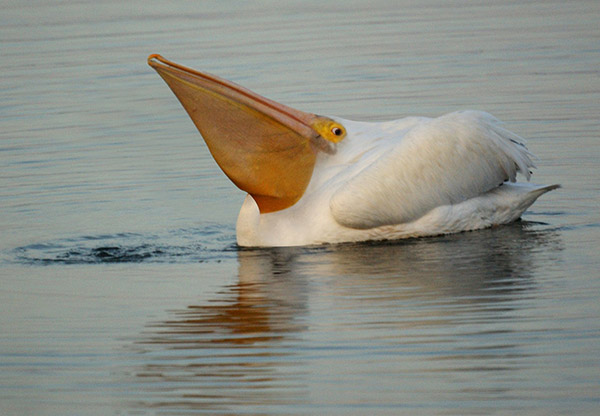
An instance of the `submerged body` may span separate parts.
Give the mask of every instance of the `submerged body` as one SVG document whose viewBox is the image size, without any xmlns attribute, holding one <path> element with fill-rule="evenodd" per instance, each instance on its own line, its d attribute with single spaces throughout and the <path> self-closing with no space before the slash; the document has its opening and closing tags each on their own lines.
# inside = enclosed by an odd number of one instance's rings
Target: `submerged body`
<svg viewBox="0 0 600 416">
<path fill-rule="evenodd" d="M 542 194 L 559 186 L 544 186 L 515 182 L 518 173 L 529 180 L 533 166 L 531 155 L 520 137 L 503 128 L 498 120 L 485 112 L 471 111 L 454 112 L 437 118 L 413 117 L 382 123 L 363 123 L 306 113 L 265 98 L 229 81 L 176 64 L 157 55 L 151 55 L 147 61 L 165 80 L 195 123 L 217 163 L 236 186 L 248 193 L 237 220 L 237 241 L 240 246 L 291 246 L 429 236 L 472 230 L 514 222 Z"/>
</svg>

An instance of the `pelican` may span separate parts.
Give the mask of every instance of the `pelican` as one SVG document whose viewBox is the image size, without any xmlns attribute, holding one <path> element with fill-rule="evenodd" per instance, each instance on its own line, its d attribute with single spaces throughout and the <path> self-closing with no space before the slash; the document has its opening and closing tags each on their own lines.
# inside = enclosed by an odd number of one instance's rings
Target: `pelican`
<svg viewBox="0 0 600 416">
<path fill-rule="evenodd" d="M 336 117 L 321 116 L 294 109 L 259 95 L 230 81 L 174 63 L 157 54 L 148 56 L 148 64 L 157 71 L 179 100 L 200 132 L 217 164 L 236 186 L 247 193 L 236 222 L 237 245 L 253 247 L 293 246 L 432 236 L 485 228 L 514 222 L 541 195 L 560 186 L 516 182 L 517 172 L 530 180 L 533 156 L 526 148 L 523 139 L 506 129 L 490 114 L 479 111 L 457 111 L 437 118 L 411 117 L 380 123 L 351 121 Z"/>
</svg>

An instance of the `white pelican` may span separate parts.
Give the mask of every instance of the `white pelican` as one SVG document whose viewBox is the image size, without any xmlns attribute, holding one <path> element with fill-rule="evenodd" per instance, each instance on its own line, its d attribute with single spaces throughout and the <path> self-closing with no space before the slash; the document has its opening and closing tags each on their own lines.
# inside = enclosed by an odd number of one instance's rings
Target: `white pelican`
<svg viewBox="0 0 600 416">
<path fill-rule="evenodd" d="M 227 176 L 247 195 L 237 219 L 237 241 L 240 246 L 289 246 L 429 236 L 472 230 L 513 222 L 542 194 L 558 187 L 515 182 L 517 172 L 530 179 L 533 158 L 520 137 L 503 128 L 498 120 L 489 114 L 476 111 L 455 112 L 437 118 L 411 117 L 383 123 L 358 122 L 306 113 L 272 101 L 224 79 L 190 69 L 153 54 L 147 61 L 163 78 L 178 98 L 200 132 L 215 160 Z"/>
</svg>

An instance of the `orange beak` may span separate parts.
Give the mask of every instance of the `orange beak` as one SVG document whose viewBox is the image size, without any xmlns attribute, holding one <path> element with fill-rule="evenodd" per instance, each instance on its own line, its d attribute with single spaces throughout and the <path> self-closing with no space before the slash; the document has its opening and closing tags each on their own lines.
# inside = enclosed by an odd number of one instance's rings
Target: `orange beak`
<svg viewBox="0 0 600 416">
<path fill-rule="evenodd" d="M 199 130 L 216 162 L 236 186 L 250 194 L 256 201 L 262 214 L 289 208 L 301 198 L 311 178 L 318 152 L 332 148 L 331 144 L 339 141 L 346 135 L 343 127 L 331 119 L 300 111 L 265 98 L 231 82 L 215 76 L 193 70 L 167 60 L 159 55 L 149 55 L 148 62 L 165 81 L 177 97 Z"/>
</svg>

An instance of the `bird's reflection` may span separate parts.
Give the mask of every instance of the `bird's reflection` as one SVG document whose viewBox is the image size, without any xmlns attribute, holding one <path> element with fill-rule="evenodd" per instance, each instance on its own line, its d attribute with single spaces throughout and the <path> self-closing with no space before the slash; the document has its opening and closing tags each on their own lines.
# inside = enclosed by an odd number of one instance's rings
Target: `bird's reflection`
<svg viewBox="0 0 600 416">
<path fill-rule="evenodd" d="M 358 284 L 365 284 L 364 278 L 375 284 L 379 278 L 384 278 L 384 284 L 407 288 L 414 288 L 420 296 L 432 296 L 444 301 L 462 301 L 466 299 L 477 300 L 485 291 L 485 300 L 489 301 L 489 296 L 512 292 L 534 283 L 527 279 L 535 273 L 539 263 L 545 260 L 542 252 L 551 253 L 560 248 L 560 243 L 553 231 L 532 231 L 528 223 L 520 222 L 507 226 L 439 237 L 408 240 L 378 244 L 348 245 L 333 246 L 327 259 L 319 264 L 320 273 L 350 278 L 336 280 L 344 287 L 353 279 L 358 279 Z"/>
<path fill-rule="evenodd" d="M 149 330 L 134 344 L 146 361 L 135 373 L 148 396 L 138 404 L 144 407 L 159 408 L 198 409 L 217 412 L 236 404 L 241 406 L 282 404 L 297 400 L 303 389 L 298 376 L 300 370 L 294 357 L 299 336 L 305 329 L 304 317 L 307 303 L 307 281 L 291 269 L 287 252 L 273 251 L 248 251 L 239 253 L 239 283 L 225 287 L 207 304 L 189 306 L 185 309 L 171 312 L 172 318 L 164 322 L 149 324 Z"/>
<path fill-rule="evenodd" d="M 525 222 L 511 226 L 438 238 L 374 244 L 355 244 L 307 248 L 238 250 L 238 282 L 223 289 L 211 302 L 172 312 L 169 320 L 149 326 L 148 331 L 135 343 L 144 349 L 143 362 L 134 372 L 147 395 L 141 406 L 229 411 L 249 407 L 276 406 L 276 413 L 285 414 L 289 404 L 307 402 L 314 375 L 305 351 L 324 346 L 313 345 L 309 335 L 315 326 L 328 329 L 328 339 L 334 344 L 344 343 L 341 326 L 352 323 L 353 333 L 366 349 L 380 338 L 392 342 L 417 343 L 426 337 L 430 343 L 436 342 L 435 332 L 453 333 L 452 325 L 472 318 L 493 320 L 507 314 L 498 313 L 513 308 L 510 301 L 518 292 L 535 290 L 535 272 L 540 262 L 547 261 L 560 250 L 560 241 L 553 231 L 531 231 Z M 416 328 L 422 329 L 417 338 L 412 331 Z"/>
</svg>

